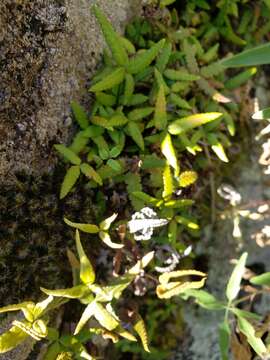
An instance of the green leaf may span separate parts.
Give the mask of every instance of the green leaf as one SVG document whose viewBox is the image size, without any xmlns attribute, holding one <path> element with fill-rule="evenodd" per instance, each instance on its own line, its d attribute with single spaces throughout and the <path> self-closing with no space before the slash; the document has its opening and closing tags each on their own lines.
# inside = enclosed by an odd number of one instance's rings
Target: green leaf
<svg viewBox="0 0 270 360">
<path fill-rule="evenodd" d="M 175 218 L 175 219 L 178 223 L 183 225 L 189 228 L 194 230 L 198 230 L 199 229 L 199 225 L 193 221 L 192 222 L 189 218 L 182 216 L 177 215 Z"/>
<path fill-rule="evenodd" d="M 140 192 L 135 191 L 134 193 L 133 191 L 133 195 L 144 202 L 144 203 L 149 204 L 151 204 L 155 206 L 156 205 L 161 201 L 143 192 L 138 191 Z"/>
<path fill-rule="evenodd" d="M 95 273 L 93 268 L 90 262 L 85 253 L 81 244 L 80 237 L 78 229 L 76 229 L 76 246 L 79 257 L 80 263 L 80 277 L 81 281 L 85 284 L 90 284 L 94 283 L 95 279 Z"/>
<path fill-rule="evenodd" d="M 166 41 L 163 48 L 157 58 L 156 63 L 156 67 L 160 73 L 163 73 L 169 61 L 172 51 L 172 44 L 170 41 Z"/>
<path fill-rule="evenodd" d="M 175 150 L 174 149 L 172 141 L 170 134 L 166 134 L 165 138 L 164 139 L 161 144 L 161 150 L 163 154 L 167 160 L 171 167 L 172 166 L 174 168 L 175 172 L 175 176 L 178 176 L 180 170 L 177 159 Z"/>
<path fill-rule="evenodd" d="M 115 105 L 116 101 L 116 97 L 110 94 L 108 94 L 101 92 L 97 92 L 96 94 L 96 98 L 99 103 L 105 106 L 111 106 Z"/>
<path fill-rule="evenodd" d="M 127 73 L 125 76 L 125 85 L 123 97 L 122 103 L 123 105 L 127 105 L 130 101 L 134 91 L 135 86 L 135 82 L 133 77 L 132 75 Z"/>
<path fill-rule="evenodd" d="M 229 162 L 229 159 L 228 159 L 224 149 L 223 146 L 214 133 L 210 133 L 208 134 L 207 135 L 207 139 L 212 149 L 221 161 L 226 162 L 226 163 Z"/>
<path fill-rule="evenodd" d="M 192 115 L 179 119 L 171 123 L 169 127 L 169 132 L 174 135 L 178 135 L 185 132 L 215 120 L 222 116 L 222 113 L 216 112 L 212 112 L 208 113 L 204 113 Z"/>
<path fill-rule="evenodd" d="M 266 108 L 262 110 L 257 112 L 252 115 L 252 118 L 258 120 L 269 120 L 270 118 L 270 108 Z"/>
<path fill-rule="evenodd" d="M 129 198 L 134 209 L 137 211 L 143 208 L 144 203 L 133 195 L 133 192 L 137 191 L 138 192 L 142 191 L 141 179 L 139 174 L 138 173 L 134 173 L 130 172 L 129 173 L 125 175 L 125 182 L 127 186 L 127 190 Z"/>
<path fill-rule="evenodd" d="M 231 311 L 238 317 L 246 318 L 255 320 L 260 321 L 262 318 L 263 317 L 259 315 L 248 311 L 243 310 L 236 308 L 230 308 L 230 312 Z"/>
<path fill-rule="evenodd" d="M 155 127 L 159 130 L 164 130 L 167 124 L 167 117 L 166 104 L 166 100 L 164 91 L 164 87 L 161 85 L 158 92 L 155 106 L 155 110 L 154 117 Z"/>
<path fill-rule="evenodd" d="M 137 94 L 133 94 L 130 99 L 129 103 L 127 105 L 131 106 L 135 106 L 140 105 L 144 103 L 148 100 L 148 96 L 145 95 L 140 93 L 135 93 Z"/>
<path fill-rule="evenodd" d="M 120 35 L 117 34 L 111 24 L 107 19 L 105 15 L 102 12 L 97 6 L 94 6 L 93 9 L 95 15 L 99 23 L 103 33 L 105 39 L 107 44 L 110 48 L 112 52 L 114 58 L 116 62 L 120 65 L 126 65 L 128 62 L 128 56 L 122 41 Z"/>
<path fill-rule="evenodd" d="M 113 317 L 109 311 L 105 309 L 102 305 L 96 302 L 93 302 L 94 311 L 94 315 L 96 319 L 101 325 L 102 326 L 108 330 L 111 331 L 116 328 L 119 324 L 119 322 Z"/>
<path fill-rule="evenodd" d="M 118 215 L 119 214 L 115 213 L 113 215 L 107 218 L 99 224 L 99 228 L 103 231 L 105 231 L 109 230 L 110 227 L 113 222 L 114 222 Z"/>
<path fill-rule="evenodd" d="M 242 277 L 245 271 L 245 266 L 248 254 L 246 252 L 242 254 L 242 255 L 238 261 L 232 273 L 227 285 L 226 291 L 226 295 L 229 302 L 233 301 L 237 296 L 240 290 L 240 286 Z"/>
<path fill-rule="evenodd" d="M 142 342 L 143 347 L 145 351 L 150 353 L 148 342 L 148 338 L 146 329 L 145 324 L 141 316 L 138 314 L 136 317 L 136 321 L 134 325 L 133 326 L 134 329 L 138 334 Z"/>
<path fill-rule="evenodd" d="M 171 103 L 179 107 L 180 108 L 188 110 L 190 110 L 192 109 L 188 102 L 180 97 L 179 95 L 172 93 L 170 95 L 170 99 Z"/>
<path fill-rule="evenodd" d="M 91 233 L 98 233 L 99 231 L 99 227 L 93 224 L 76 223 L 71 221 L 66 218 L 64 218 L 64 222 L 68 225 L 77 229 L 81 230 L 82 232 Z"/>
<path fill-rule="evenodd" d="M 161 0 L 160 5 L 161 8 L 163 8 L 172 4 L 177 0 Z"/>
<path fill-rule="evenodd" d="M 65 146 L 61 144 L 56 144 L 58 145 L 54 145 L 55 149 L 69 161 L 74 165 L 80 165 L 81 161 L 81 159 L 71 150 Z"/>
<path fill-rule="evenodd" d="M 50 304 L 53 302 L 53 297 L 50 295 L 44 300 L 40 302 L 36 303 L 36 304 L 33 311 L 34 318 L 36 319 L 43 315 L 48 309 Z"/>
<path fill-rule="evenodd" d="M 229 58 L 224 59 L 220 62 L 224 67 L 228 68 L 232 67 L 253 66 L 268 64 L 270 63 L 270 42 L 265 44 L 264 44 L 244 51 Z"/>
<path fill-rule="evenodd" d="M 128 121 L 127 117 L 126 117 L 122 114 L 117 114 L 113 116 L 112 116 L 110 120 L 109 121 L 109 126 L 114 127 L 121 126 L 125 125 Z"/>
<path fill-rule="evenodd" d="M 0 335 L 0 354 L 5 353 L 13 349 L 23 342 L 28 336 L 24 331 L 15 326 L 12 326 L 10 330 Z"/>
<path fill-rule="evenodd" d="M 60 195 L 60 199 L 63 199 L 71 190 L 73 186 L 74 186 L 80 175 L 80 166 L 76 165 L 77 166 L 71 166 L 67 171 L 62 184 L 61 186 Z"/>
<path fill-rule="evenodd" d="M 166 69 L 164 72 L 164 76 L 171 80 L 180 81 L 195 81 L 200 79 L 200 76 L 192 74 L 190 74 L 184 70 L 178 70 L 170 69 Z"/>
<path fill-rule="evenodd" d="M 150 115 L 154 110 L 154 108 L 152 107 L 146 107 L 144 108 L 138 108 L 129 112 L 128 116 L 129 120 L 134 121 L 138 121 Z"/>
<path fill-rule="evenodd" d="M 57 355 L 63 350 L 61 346 L 58 341 L 49 346 L 45 355 L 44 356 L 43 360 L 57 360 Z"/>
<path fill-rule="evenodd" d="M 163 191 L 162 196 L 164 199 L 171 198 L 172 195 L 174 190 L 173 182 L 173 178 L 171 173 L 169 164 L 167 164 L 164 169 L 163 174 L 163 185 L 164 183 L 163 189 L 164 187 Z"/>
<path fill-rule="evenodd" d="M 87 128 L 89 124 L 87 115 L 82 106 L 75 101 L 72 101 L 71 103 L 71 107 L 74 114 L 76 120 L 81 128 L 81 129 L 85 129 Z"/>
<path fill-rule="evenodd" d="M 126 38 L 122 36 L 121 35 L 120 40 L 122 43 L 122 44 L 126 50 L 128 54 L 134 55 L 136 53 L 136 49 L 134 45 L 133 45 L 131 41 L 130 41 Z"/>
<path fill-rule="evenodd" d="M 165 42 L 165 38 L 159 41 L 159 42 L 155 44 L 149 49 L 140 54 L 140 53 L 135 56 L 131 58 L 126 68 L 127 71 L 132 74 L 136 74 L 142 71 L 151 64 L 151 62 L 155 59 L 159 52 L 163 47 Z"/>
<path fill-rule="evenodd" d="M 105 90 L 110 89 L 119 84 L 123 82 L 125 75 L 125 69 L 123 68 L 116 68 L 118 69 L 114 70 L 105 78 L 100 81 L 92 86 L 89 90 L 89 91 L 94 92 L 100 92 Z"/>
<path fill-rule="evenodd" d="M 135 122 L 131 121 L 132 122 L 129 122 L 127 126 L 128 128 L 129 134 L 134 141 L 140 148 L 143 152 L 144 150 L 144 142 L 143 137 L 142 135 L 139 127 Z"/>
<path fill-rule="evenodd" d="M 232 90 L 239 87 L 248 81 L 251 77 L 257 73 L 257 68 L 255 67 L 253 67 L 249 69 L 244 71 L 237 75 L 227 81 L 226 80 L 225 87 L 227 89 Z"/>
<path fill-rule="evenodd" d="M 101 186 L 102 186 L 103 182 L 101 178 L 98 173 L 94 170 L 95 169 L 88 164 L 86 163 L 82 163 L 80 167 L 82 173 L 90 179 L 92 179 L 98 184 Z"/>
<path fill-rule="evenodd" d="M 180 209 L 193 205 L 194 201 L 189 199 L 180 199 L 178 200 L 170 200 L 165 202 L 165 207 L 171 208 Z"/>
<path fill-rule="evenodd" d="M 89 294 L 89 289 L 84 285 L 79 285 L 71 288 L 64 289 L 60 289 L 52 290 L 41 287 L 41 291 L 48 295 L 51 295 L 55 297 L 61 297 L 73 299 L 78 299 L 82 298 L 88 294 Z"/>
<path fill-rule="evenodd" d="M 197 303 L 202 307 L 209 310 L 221 310 L 225 308 L 225 305 L 220 302 L 220 301 L 216 299 L 216 297 L 206 291 L 202 290 L 190 289 L 185 292 L 185 295 L 191 296 L 195 297 Z"/>
<path fill-rule="evenodd" d="M 247 340 L 250 345 L 257 354 L 261 357 L 263 357 L 266 353 L 267 355 L 267 350 L 261 338 L 257 337 L 256 338 L 255 330 L 251 324 L 245 318 L 239 317 L 238 318 L 238 325 L 239 329 L 247 338 Z"/>
<path fill-rule="evenodd" d="M 250 279 L 250 283 L 257 285 L 259 285 L 270 286 L 270 272 L 267 272 L 260 275 L 256 276 L 255 276 Z"/>
<path fill-rule="evenodd" d="M 229 325 L 227 321 L 225 319 L 224 322 L 219 325 L 219 343 L 221 355 L 222 360 L 229 360 L 229 355 L 228 357 L 229 352 L 230 340 L 231 333 Z"/>
<path fill-rule="evenodd" d="M 111 239 L 110 235 L 107 232 L 101 231 L 100 230 L 99 235 L 100 239 L 108 246 L 113 249 L 118 249 L 123 248 L 124 245 L 122 244 L 112 242 Z"/>
<path fill-rule="evenodd" d="M 89 304 L 88 304 L 83 312 L 79 321 L 75 329 L 74 334 L 75 335 L 77 335 L 79 333 L 89 320 L 94 314 L 96 309 L 95 308 L 95 303 L 94 301 Z"/>
<path fill-rule="evenodd" d="M 111 167 L 114 171 L 119 172 L 120 172 L 122 168 L 120 164 L 117 160 L 111 159 L 110 158 L 107 162 L 107 165 Z"/>
</svg>

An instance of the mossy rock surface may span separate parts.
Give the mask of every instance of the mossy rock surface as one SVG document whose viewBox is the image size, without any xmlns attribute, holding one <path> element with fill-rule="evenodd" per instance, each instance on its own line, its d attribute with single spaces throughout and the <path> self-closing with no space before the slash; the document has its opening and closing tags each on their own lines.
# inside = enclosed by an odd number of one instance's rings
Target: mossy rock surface
<svg viewBox="0 0 270 360">
<path fill-rule="evenodd" d="M 67 142 L 72 132 L 72 124 L 69 104 L 71 100 L 83 101 L 86 96 L 91 75 L 95 70 L 104 46 L 104 41 L 94 16 L 91 12 L 91 8 L 96 2 L 108 16 L 118 31 L 122 30 L 126 21 L 139 11 L 140 0 L 35 0 L 3 0 L 0 5 L 0 60 L 1 68 L 0 81 L 1 85 L 0 102 L 0 183 L 14 183 L 14 173 L 22 170 L 34 175 L 51 171 L 56 162 L 56 157 L 52 147 L 53 143 Z"/>
</svg>

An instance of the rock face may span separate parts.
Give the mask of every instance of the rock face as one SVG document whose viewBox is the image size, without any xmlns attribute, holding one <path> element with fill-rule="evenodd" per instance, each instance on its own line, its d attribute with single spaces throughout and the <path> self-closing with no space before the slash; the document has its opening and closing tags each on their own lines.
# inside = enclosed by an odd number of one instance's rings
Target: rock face
<svg viewBox="0 0 270 360">
<path fill-rule="evenodd" d="M 0 183 L 14 182 L 14 173 L 24 171 L 29 174 L 38 174 L 50 171 L 54 166 L 56 159 L 52 151 L 52 144 L 67 141 L 72 130 L 69 104 L 72 99 L 81 101 L 87 93 L 87 86 L 92 73 L 95 69 L 104 45 L 102 36 L 91 10 L 92 4 L 98 4 L 108 16 L 118 30 L 122 28 L 125 21 L 139 11 L 140 0 L 3 0 L 0 4 L 0 151 Z"/>
</svg>

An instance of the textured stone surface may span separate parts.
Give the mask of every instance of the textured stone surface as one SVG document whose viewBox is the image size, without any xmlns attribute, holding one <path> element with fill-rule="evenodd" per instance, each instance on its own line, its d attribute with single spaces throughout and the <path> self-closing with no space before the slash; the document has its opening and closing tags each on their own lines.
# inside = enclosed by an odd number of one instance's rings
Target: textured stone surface
<svg viewBox="0 0 270 360">
<path fill-rule="evenodd" d="M 90 10 L 93 3 L 98 3 L 119 31 L 128 17 L 135 15 L 139 8 L 140 0 L 20 0 L 3 0 L 0 4 L 0 156 L 0 182 L 14 181 L 14 174 L 18 171 L 24 170 L 28 173 L 36 173 L 51 171 L 56 161 L 52 148 L 52 144 L 67 141 L 72 129 L 69 104 L 72 99 L 81 101 L 86 96 L 88 83 L 100 57 L 104 43 L 98 26 Z"/>
</svg>

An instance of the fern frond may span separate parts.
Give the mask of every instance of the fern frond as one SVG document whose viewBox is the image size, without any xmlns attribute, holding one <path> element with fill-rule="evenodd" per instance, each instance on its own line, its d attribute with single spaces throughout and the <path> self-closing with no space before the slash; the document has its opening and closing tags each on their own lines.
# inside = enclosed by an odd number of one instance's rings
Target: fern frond
<svg viewBox="0 0 270 360">
<path fill-rule="evenodd" d="M 127 186 L 127 190 L 130 202 L 135 210 L 138 211 L 143 208 L 144 204 L 144 202 L 138 198 L 133 195 L 133 192 L 142 192 L 142 188 L 140 175 L 138 174 L 133 173 L 129 172 L 125 177 L 125 182 Z"/>
</svg>

